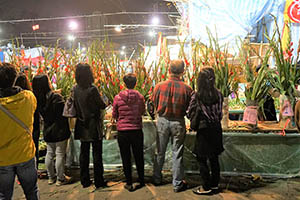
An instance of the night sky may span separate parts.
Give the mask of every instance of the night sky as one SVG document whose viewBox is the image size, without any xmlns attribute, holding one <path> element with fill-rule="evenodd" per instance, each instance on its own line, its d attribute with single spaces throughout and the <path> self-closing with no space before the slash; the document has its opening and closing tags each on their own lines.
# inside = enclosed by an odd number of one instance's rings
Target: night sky
<svg viewBox="0 0 300 200">
<path fill-rule="evenodd" d="M 99 13 L 133 12 L 176 12 L 175 6 L 168 2 L 159 0 L 0 0 L 0 20 L 31 19 L 55 17 L 67 16 L 86 15 L 92 14 L 96 12 Z M 25 33 L 29 33 L 28 38 L 32 32 L 32 24 L 40 24 L 40 29 L 35 33 L 40 33 L 45 32 L 44 36 L 49 36 L 47 32 L 58 32 L 62 34 L 68 31 L 67 23 L 71 20 L 49 20 L 51 21 L 33 22 L 7 23 L 0 23 L 0 27 L 1 31 L 0 36 L 0 40 L 8 39 L 14 37 L 19 37 L 21 33 L 26 37 Z M 151 16 L 149 15 L 116 15 L 105 18 L 104 24 L 149 24 Z M 89 23 L 87 18 L 82 18 L 78 20 L 81 31 L 82 30 L 96 29 Z M 169 25 L 173 25 L 167 16 L 162 16 L 162 24 Z M 32 41 L 24 41 L 24 43 L 32 46 Z M 44 41 L 39 42 L 51 43 L 51 41 Z M 133 31 L 142 31 L 140 30 L 130 30 Z"/>
</svg>

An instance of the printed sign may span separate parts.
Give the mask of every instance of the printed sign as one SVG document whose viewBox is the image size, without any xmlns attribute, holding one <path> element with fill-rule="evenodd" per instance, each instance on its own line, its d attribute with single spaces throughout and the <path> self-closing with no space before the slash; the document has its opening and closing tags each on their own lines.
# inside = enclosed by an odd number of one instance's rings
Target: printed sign
<svg viewBox="0 0 300 200">
<path fill-rule="evenodd" d="M 250 106 L 246 107 L 246 108 L 243 115 L 243 122 L 250 124 L 254 124 L 254 126 L 257 122 L 257 106 Z"/>
<path fill-rule="evenodd" d="M 295 1 L 291 2 L 288 8 L 287 13 L 289 17 L 293 22 L 300 23 L 300 1 L 298 0 L 293 0 Z"/>
<path fill-rule="evenodd" d="M 282 113 L 283 116 L 294 116 L 291 104 L 290 103 L 288 100 L 284 100 Z"/>
</svg>

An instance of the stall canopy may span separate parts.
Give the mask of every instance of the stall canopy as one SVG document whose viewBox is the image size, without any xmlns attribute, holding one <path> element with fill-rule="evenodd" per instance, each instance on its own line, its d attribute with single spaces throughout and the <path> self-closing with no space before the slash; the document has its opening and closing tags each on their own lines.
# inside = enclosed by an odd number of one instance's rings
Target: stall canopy
<svg viewBox="0 0 300 200">
<path fill-rule="evenodd" d="M 237 37 L 244 38 L 249 34 L 254 35 L 255 37 L 255 42 L 267 42 L 267 40 L 264 36 L 265 31 L 267 31 L 268 35 L 272 35 L 275 27 L 273 17 L 269 14 L 271 14 L 277 18 L 277 22 L 281 31 L 284 24 L 284 9 L 286 1 L 282 0 L 228 0 L 224 1 L 220 0 L 191 0 L 180 3 L 177 3 L 179 12 L 181 13 L 183 21 L 189 21 L 186 23 L 189 31 L 189 37 L 195 39 L 199 39 L 204 43 L 208 43 L 209 41 L 206 28 L 208 28 L 213 34 L 217 33 L 220 43 L 229 43 L 233 46 L 236 45 L 236 41 Z M 297 50 L 300 33 L 300 27 L 299 23 L 291 23 L 291 37 L 294 45 L 293 48 Z"/>
</svg>

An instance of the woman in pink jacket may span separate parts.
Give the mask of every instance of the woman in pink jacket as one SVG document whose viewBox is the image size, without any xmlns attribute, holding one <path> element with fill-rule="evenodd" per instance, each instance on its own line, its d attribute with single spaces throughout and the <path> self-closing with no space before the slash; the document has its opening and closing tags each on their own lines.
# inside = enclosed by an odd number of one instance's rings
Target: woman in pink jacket
<svg viewBox="0 0 300 200">
<path fill-rule="evenodd" d="M 129 191 L 133 191 L 138 188 L 132 186 L 131 159 L 131 148 L 135 159 L 139 180 L 139 184 L 137 187 L 139 188 L 144 186 L 144 166 L 143 143 L 142 116 L 145 111 L 145 102 L 144 98 L 138 91 L 133 89 L 136 84 L 136 76 L 131 73 L 124 76 L 123 79 L 127 89 L 121 92 L 115 96 L 113 104 L 113 118 L 115 118 L 117 122 L 118 138 L 118 142 L 120 150 L 123 166 L 124 173 L 126 178 L 126 184 L 124 187 Z"/>
</svg>

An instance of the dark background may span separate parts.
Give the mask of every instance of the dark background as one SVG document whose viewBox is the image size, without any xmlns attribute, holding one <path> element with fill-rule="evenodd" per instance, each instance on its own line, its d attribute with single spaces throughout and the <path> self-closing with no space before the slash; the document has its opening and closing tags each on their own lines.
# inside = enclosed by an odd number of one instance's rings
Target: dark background
<svg viewBox="0 0 300 200">
<path fill-rule="evenodd" d="M 108 25 L 128 24 L 144 25 L 151 24 L 151 18 L 155 15 L 159 17 L 161 25 L 171 26 L 175 26 L 179 17 L 175 7 L 172 3 L 165 1 L 159 0 L 0 0 L 0 41 L 0 45 L 4 45 L 9 42 L 12 38 L 17 38 L 19 42 L 24 44 L 25 47 L 31 47 L 42 44 L 46 46 L 55 44 L 58 38 L 60 40 L 59 45 L 67 48 L 70 42 L 67 39 L 67 35 L 72 34 L 77 38 L 74 42 L 80 42 L 81 46 L 87 45 L 92 41 L 96 39 L 104 40 L 106 37 L 117 45 L 135 48 L 140 43 L 154 43 L 157 37 L 149 37 L 148 32 L 154 29 L 155 32 L 163 32 L 164 36 L 176 34 L 176 29 L 172 28 L 152 27 L 143 26 L 129 27 L 123 29 L 121 33 L 116 32 L 113 27 L 108 27 Z M 42 21 L 34 20 L 34 19 L 47 18 L 64 17 L 84 15 L 91 15 L 96 13 L 98 16 L 89 17 L 73 18 L 80 25 L 76 31 L 70 31 L 68 25 L 72 18 L 64 19 L 49 19 Z M 36 31 L 31 30 L 33 24 L 39 24 L 40 29 Z M 147 12 L 147 14 L 133 14 L 130 12 Z M 166 12 L 170 14 L 154 14 L 160 12 Z M 129 14 L 121 14 L 117 15 L 118 12 L 126 12 Z M 33 19 L 29 21 L 13 21 L 16 20 L 27 20 Z M 100 15 L 110 13 L 112 15 Z"/>
</svg>

